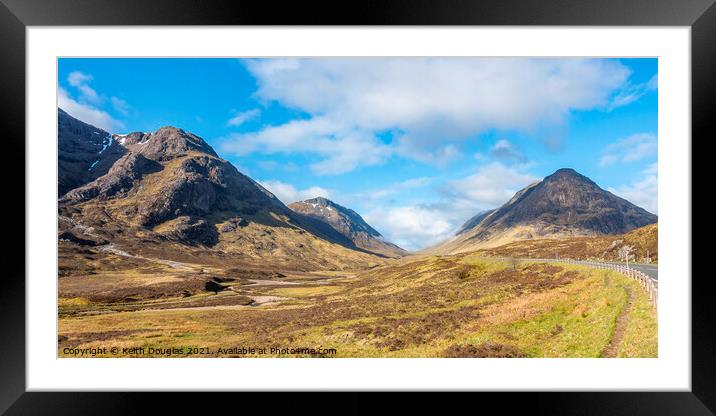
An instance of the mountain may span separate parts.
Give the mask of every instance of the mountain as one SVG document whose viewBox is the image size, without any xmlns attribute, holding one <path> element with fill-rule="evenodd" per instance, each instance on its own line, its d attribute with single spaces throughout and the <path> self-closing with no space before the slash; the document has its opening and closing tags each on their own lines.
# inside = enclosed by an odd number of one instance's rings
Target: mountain
<svg viewBox="0 0 716 416">
<path fill-rule="evenodd" d="M 292 211 L 267 190 L 223 159 L 200 137 L 174 127 L 164 127 L 153 133 L 135 133 L 111 136 L 111 143 L 121 148 L 122 154 L 103 175 L 68 192 L 59 199 L 60 228 L 59 235 L 62 240 L 93 246 L 110 244 L 133 256 L 200 262 L 204 264 L 233 262 L 263 264 L 269 261 L 293 269 L 342 269 L 371 266 L 380 263 L 380 257 L 359 249 L 338 232 L 313 218 Z"/>
<path fill-rule="evenodd" d="M 481 212 L 474 216 L 464 223 L 461 227 L 456 233 L 456 235 L 460 235 L 467 232 L 476 226 L 485 218 L 495 210 L 487 210 L 482 212 Z"/>
<path fill-rule="evenodd" d="M 439 246 L 429 250 L 441 253 L 454 253 L 499 246 L 513 241 L 540 238 L 554 238 L 580 236 L 621 234 L 636 228 L 657 222 L 657 216 L 601 188 L 588 178 L 571 169 L 566 168 L 558 170 L 541 181 L 529 185 L 515 194 L 507 203 L 495 210 L 487 213 L 483 217 L 477 216 L 467 222 L 455 238 Z"/>
<path fill-rule="evenodd" d="M 356 246 L 371 252 L 391 257 L 398 257 L 408 254 L 405 250 L 385 240 L 381 234 L 364 221 L 362 217 L 354 211 L 322 197 L 315 198 L 289 204 L 289 208 L 298 213 L 325 223 L 350 241 Z"/>
<path fill-rule="evenodd" d="M 110 133 L 81 121 L 75 118 L 58 108 L 58 192 L 61 197 L 70 190 L 87 183 L 107 173 L 112 164 L 126 152 L 122 147 L 115 144 Z"/>
</svg>

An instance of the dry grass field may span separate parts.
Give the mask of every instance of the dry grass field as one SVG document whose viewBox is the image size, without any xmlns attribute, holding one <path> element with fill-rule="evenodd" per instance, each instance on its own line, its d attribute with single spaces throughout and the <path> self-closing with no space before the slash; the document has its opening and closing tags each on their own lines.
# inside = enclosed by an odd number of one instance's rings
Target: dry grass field
<svg viewBox="0 0 716 416">
<path fill-rule="evenodd" d="M 59 356 L 76 356 L 82 348 L 107 348 L 98 356 L 151 357 L 164 356 L 249 357 L 655 357 L 657 353 L 657 317 L 640 285 L 618 273 L 565 264 L 516 263 L 482 257 L 477 254 L 406 258 L 362 271 L 295 272 L 176 262 L 162 263 L 154 259 L 129 258 L 109 253 L 100 259 L 84 259 L 95 266 L 79 269 L 59 279 Z M 66 249 L 65 260 L 77 262 L 82 254 Z"/>
<path fill-rule="evenodd" d="M 522 240 L 492 248 L 478 251 L 484 255 L 526 258 L 554 258 L 559 257 L 564 258 L 620 261 L 619 252 L 620 248 L 627 245 L 633 248 L 632 254 L 637 262 L 658 263 L 658 224 L 651 224 L 631 231 L 621 235 L 611 235 L 559 238 Z"/>
</svg>

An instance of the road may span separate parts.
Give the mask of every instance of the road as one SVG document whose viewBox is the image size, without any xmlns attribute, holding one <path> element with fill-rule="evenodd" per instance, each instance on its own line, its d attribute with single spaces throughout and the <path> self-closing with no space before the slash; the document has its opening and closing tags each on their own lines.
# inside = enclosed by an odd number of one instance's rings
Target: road
<svg viewBox="0 0 716 416">
<path fill-rule="evenodd" d="M 653 279 L 658 280 L 658 265 L 652 264 L 629 263 L 629 267 L 637 270 L 642 272 L 646 274 Z M 626 263 L 620 262 L 608 262 L 606 263 L 616 264 L 624 266 L 626 265 Z"/>
<path fill-rule="evenodd" d="M 646 274 L 656 280 L 658 280 L 658 265 L 635 264 L 630 264 L 630 267 L 638 270 Z"/>
<path fill-rule="evenodd" d="M 658 265 L 650 264 L 638 264 L 630 263 L 628 267 L 635 269 L 644 273 L 655 280 L 658 280 Z M 626 265 L 626 263 L 618 262 L 605 262 L 607 263 L 616 264 L 624 266 Z"/>
<path fill-rule="evenodd" d="M 655 280 L 658 280 L 658 265 L 648 264 L 630 263 L 628 267 L 635 269 L 644 273 Z M 607 263 L 616 264 L 624 266 L 626 265 L 626 263 L 620 262 L 604 262 Z"/>
<path fill-rule="evenodd" d="M 630 263 L 628 266 L 644 273 L 655 280 L 658 280 L 658 265 L 652 264 L 638 264 Z M 550 259 L 528 258 L 523 258 L 520 260 L 531 261 L 539 261 L 539 260 L 551 262 L 558 262 L 558 259 Z M 601 262 L 606 263 L 622 265 L 626 265 L 626 263 L 618 262 Z M 497 257 L 503 259 L 507 258 Z"/>
</svg>

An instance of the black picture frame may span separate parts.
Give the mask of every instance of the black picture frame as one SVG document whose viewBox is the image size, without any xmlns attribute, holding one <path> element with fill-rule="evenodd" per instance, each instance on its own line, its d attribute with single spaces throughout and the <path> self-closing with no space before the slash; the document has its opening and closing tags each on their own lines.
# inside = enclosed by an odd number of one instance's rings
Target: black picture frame
<svg viewBox="0 0 716 416">
<path fill-rule="evenodd" d="M 25 173 L 25 55 L 27 26 L 131 25 L 450 25 L 687 26 L 691 28 L 692 78 L 692 138 L 683 139 L 706 143 L 715 133 L 710 123 L 716 104 L 716 7 L 713 0 L 672 1 L 668 0 L 491 0 L 487 1 L 447 0 L 438 2 L 427 0 L 328 2 L 309 1 L 276 3 L 240 0 L 197 1 L 182 0 L 0 0 L 0 86 L 0 124 L 6 158 L 2 165 L 6 203 L 0 205 L 3 215 L 7 245 L 3 252 L 5 271 L 0 289 L 0 412 L 10 415 L 31 414 L 126 414 L 152 410 L 151 404 L 161 404 L 162 413 L 206 412 L 218 404 L 244 412 L 268 406 L 271 412 L 293 412 L 305 405 L 332 413 L 328 402 L 310 395 L 280 399 L 265 396 L 217 395 L 207 398 L 179 393 L 152 395 L 144 393 L 42 393 L 25 391 L 25 263 L 25 232 L 25 224 L 33 219 L 25 215 L 25 183 L 18 178 Z M 490 393 L 459 400 L 440 398 L 423 394 L 388 402 L 352 393 L 340 393 L 331 397 L 343 413 L 366 413 L 377 409 L 404 412 L 432 407 L 442 412 L 464 412 L 463 406 L 470 405 L 476 410 L 500 409 L 500 413 L 518 411 L 542 414 L 626 414 L 635 415 L 680 414 L 709 415 L 716 409 L 715 325 L 716 311 L 711 304 L 710 277 L 702 275 L 692 281 L 692 388 L 690 392 L 532 393 Z M 316 405 L 319 399 L 325 406 Z"/>
</svg>

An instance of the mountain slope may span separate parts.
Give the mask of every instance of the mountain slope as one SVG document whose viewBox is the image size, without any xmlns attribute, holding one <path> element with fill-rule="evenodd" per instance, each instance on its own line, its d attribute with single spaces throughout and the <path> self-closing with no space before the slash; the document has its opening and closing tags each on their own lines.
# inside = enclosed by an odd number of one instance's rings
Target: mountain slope
<svg viewBox="0 0 716 416">
<path fill-rule="evenodd" d="M 106 174 L 69 192 L 60 199 L 60 234 L 64 240 L 100 245 L 109 242 L 132 254 L 187 261 L 189 256 L 200 256 L 202 262 L 234 262 L 264 263 L 269 260 L 294 269 L 343 269 L 376 264 L 382 260 L 373 255 L 351 249 L 334 241 L 338 233 L 328 227 L 317 226 L 315 221 L 289 209 L 272 194 L 217 155 L 207 143 L 197 136 L 174 127 L 164 127 L 153 133 L 136 133 L 112 136 L 114 142 L 126 153 L 114 163 Z"/>
<path fill-rule="evenodd" d="M 107 173 L 112 164 L 127 151 L 116 144 L 110 133 L 74 118 L 58 107 L 58 192 L 60 196 L 75 188 L 85 184 Z"/>
<path fill-rule="evenodd" d="M 385 240 L 381 234 L 366 223 L 362 217 L 354 211 L 321 197 L 292 203 L 287 206 L 294 211 L 327 224 L 333 229 L 349 240 L 354 245 L 368 251 L 391 257 L 398 257 L 407 254 L 405 250 Z"/>
<path fill-rule="evenodd" d="M 526 258 L 569 258 L 582 260 L 586 259 L 606 261 L 623 261 L 619 254 L 619 250 L 626 245 L 632 248 L 631 254 L 635 262 L 650 263 L 658 262 L 658 224 L 655 223 L 632 230 L 625 234 L 566 238 L 557 240 L 553 239 L 539 239 L 518 241 L 497 247 L 481 250 L 479 252 L 488 256 Z"/>
<path fill-rule="evenodd" d="M 471 218 L 462 225 L 460 229 L 456 233 L 456 235 L 460 235 L 465 233 L 469 231 L 476 226 L 481 222 L 489 215 L 495 211 L 493 210 L 488 210 L 479 213 Z"/>
<path fill-rule="evenodd" d="M 482 218 L 476 225 L 474 221 L 468 221 L 467 225 L 475 224 L 470 228 L 465 229 L 453 239 L 429 251 L 440 253 L 456 253 L 497 246 L 519 240 L 539 238 L 553 238 L 573 236 L 620 234 L 656 222 L 658 217 L 602 189 L 591 180 L 571 169 L 560 169 L 540 182 L 532 184 L 517 192 L 513 198 L 505 204 Z"/>
</svg>

